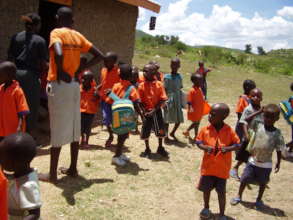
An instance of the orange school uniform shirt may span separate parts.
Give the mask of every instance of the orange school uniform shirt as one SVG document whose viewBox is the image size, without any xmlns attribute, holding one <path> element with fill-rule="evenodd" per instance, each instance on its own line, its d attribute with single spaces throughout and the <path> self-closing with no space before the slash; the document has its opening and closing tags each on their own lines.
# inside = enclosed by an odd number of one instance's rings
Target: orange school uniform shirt
<svg viewBox="0 0 293 220">
<path fill-rule="evenodd" d="M 193 87 L 189 90 L 188 94 L 187 99 L 188 104 L 192 106 L 193 110 L 192 112 L 190 108 L 188 108 L 187 117 L 188 115 L 188 120 L 190 120 L 194 122 L 199 122 L 204 114 L 204 110 L 205 102 L 204 96 L 200 88 L 201 87 Z"/>
<path fill-rule="evenodd" d="M 231 168 L 232 160 L 232 152 L 228 152 L 224 153 L 221 152 L 221 148 L 231 146 L 235 144 L 239 144 L 240 140 L 235 132 L 231 127 L 226 124 L 225 123 L 223 127 L 219 132 L 211 125 L 202 128 L 196 139 L 197 143 L 201 143 L 208 146 L 219 149 L 214 153 L 209 154 L 205 151 L 204 154 L 201 165 L 201 176 L 213 176 L 224 179 L 229 179 L 229 172 Z"/>
<path fill-rule="evenodd" d="M 101 80 L 100 85 L 101 83 L 100 92 L 100 96 L 104 102 L 107 98 L 107 96 L 105 93 L 106 90 L 111 89 L 113 88 L 114 84 L 118 83 L 120 80 L 120 75 L 119 77 L 120 71 L 118 67 L 119 66 L 115 66 L 109 71 L 106 67 L 102 68 L 101 73 Z"/>
<path fill-rule="evenodd" d="M 115 84 L 113 87 L 112 92 L 118 96 L 119 98 L 123 98 L 125 94 L 125 93 L 129 86 L 132 86 L 132 83 L 126 80 L 121 80 L 120 82 Z M 138 93 L 136 87 L 135 89 L 134 85 L 130 92 L 129 97 L 129 98 L 132 102 L 136 102 L 140 100 L 140 97 Z M 107 97 L 106 100 L 107 103 L 112 104 L 113 102 L 113 100 L 109 97 Z"/>
<path fill-rule="evenodd" d="M 87 91 L 85 90 L 84 90 L 82 85 L 80 85 L 80 110 L 82 113 L 95 114 L 96 114 L 98 110 L 99 100 L 96 96 L 95 98 L 96 88 L 96 87 L 92 85 L 94 83 L 91 83 L 91 89 Z"/>
<path fill-rule="evenodd" d="M 141 102 L 144 106 L 144 108 L 148 111 L 154 109 L 159 102 L 161 101 L 165 101 L 168 99 L 166 94 L 165 89 L 163 85 L 160 81 L 155 80 L 153 81 L 146 81 L 144 82 L 139 84 L 138 91 L 141 101 Z"/>
<path fill-rule="evenodd" d="M 249 104 L 249 100 L 248 96 L 244 94 L 245 95 L 241 95 L 239 98 L 237 103 L 235 112 L 238 113 L 242 113 L 244 110 Z"/>
<path fill-rule="evenodd" d="M 144 78 L 143 72 L 139 72 L 138 83 L 142 83 L 142 82 L 146 81 L 145 76 Z M 155 76 L 155 80 L 157 80 L 161 82 L 165 81 L 164 80 L 164 73 L 160 72 L 159 71 L 160 78 L 159 80 L 157 76 Z"/>
<path fill-rule="evenodd" d="M 2 172 L 0 166 L 0 219 L 3 220 L 7 220 L 8 218 L 8 214 L 7 197 L 7 181 Z"/>
<path fill-rule="evenodd" d="M 8 87 L 5 89 L 3 83 L 0 87 L 0 137 L 4 137 L 14 133 L 18 130 L 17 129 L 19 121 L 19 115 L 25 115 L 29 114 L 29 110 L 25 96 L 23 91 L 20 86 L 18 82 L 14 80 L 12 84 Z"/>
<path fill-rule="evenodd" d="M 53 30 L 50 34 L 50 38 L 49 51 L 50 54 L 49 69 L 47 81 L 53 81 L 57 80 L 57 67 L 55 61 L 55 57 L 54 44 L 58 42 L 62 44 L 63 60 L 63 70 L 69 74 L 73 78 L 80 65 L 80 54 L 88 52 L 92 46 L 92 43 L 87 40 L 83 35 L 76 31 L 70 28 L 62 27 L 64 28 L 57 28 Z"/>
</svg>

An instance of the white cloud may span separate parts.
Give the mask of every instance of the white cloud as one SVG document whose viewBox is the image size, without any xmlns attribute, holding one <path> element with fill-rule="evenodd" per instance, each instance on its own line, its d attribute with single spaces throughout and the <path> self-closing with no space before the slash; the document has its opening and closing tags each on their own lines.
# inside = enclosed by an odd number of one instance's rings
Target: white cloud
<svg viewBox="0 0 293 220">
<path fill-rule="evenodd" d="M 139 12 L 138 21 L 141 22 L 145 21 L 146 19 L 147 13 L 146 9 L 139 7 Z"/>
<path fill-rule="evenodd" d="M 277 15 L 287 18 L 292 19 L 293 17 L 293 7 L 290 7 L 286 6 L 281 9 L 277 11 Z"/>
<path fill-rule="evenodd" d="M 148 31 L 148 22 L 139 28 L 153 35 L 161 34 L 168 35 L 176 35 L 184 42 L 191 45 L 215 45 L 243 49 L 245 44 L 251 44 L 255 48 L 258 46 L 263 46 L 265 50 L 268 50 L 280 48 L 293 48 L 293 21 L 287 20 L 285 16 L 281 16 L 280 11 L 272 18 L 266 18 L 261 16 L 256 12 L 252 18 L 247 18 L 241 15 L 241 13 L 233 10 L 230 6 L 222 6 L 214 5 L 211 14 L 207 16 L 200 13 L 192 13 L 188 14 L 187 11 L 189 4 L 193 4 L 192 0 L 178 0 L 178 1 L 169 5 L 168 10 L 157 17 L 157 25 L 155 31 Z"/>
</svg>

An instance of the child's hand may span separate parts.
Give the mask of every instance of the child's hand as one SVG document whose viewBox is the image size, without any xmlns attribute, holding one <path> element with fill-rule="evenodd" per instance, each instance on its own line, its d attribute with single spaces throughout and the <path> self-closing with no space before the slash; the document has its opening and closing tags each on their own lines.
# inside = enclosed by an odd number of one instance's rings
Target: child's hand
<svg viewBox="0 0 293 220">
<path fill-rule="evenodd" d="M 111 89 L 107 89 L 104 91 L 107 96 L 109 96 L 109 94 L 110 94 L 112 90 Z"/>
<path fill-rule="evenodd" d="M 228 149 L 225 147 L 221 147 L 220 149 L 222 153 L 224 153 L 228 152 Z"/>
<path fill-rule="evenodd" d="M 275 169 L 275 173 L 278 173 L 280 169 L 280 165 L 281 164 L 277 163 Z"/>
<path fill-rule="evenodd" d="M 247 144 L 249 140 L 249 139 L 245 134 L 242 138 L 242 142 L 243 144 Z"/>
<path fill-rule="evenodd" d="M 145 112 L 145 117 L 150 117 L 154 114 L 155 110 L 150 110 L 152 111 Z"/>
<path fill-rule="evenodd" d="M 194 112 L 194 108 L 190 105 L 189 106 L 189 112 Z"/>
<path fill-rule="evenodd" d="M 204 150 L 206 152 L 209 154 L 213 153 L 214 148 L 209 146 L 206 146 Z"/>
</svg>

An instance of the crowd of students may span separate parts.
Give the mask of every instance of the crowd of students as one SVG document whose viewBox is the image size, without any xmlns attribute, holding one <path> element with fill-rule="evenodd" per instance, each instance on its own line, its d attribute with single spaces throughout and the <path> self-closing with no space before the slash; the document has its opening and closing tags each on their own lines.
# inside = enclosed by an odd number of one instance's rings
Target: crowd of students
<svg viewBox="0 0 293 220">
<path fill-rule="evenodd" d="M 272 161 L 273 152 L 277 151 L 277 162 L 275 166 L 275 172 L 279 172 L 282 151 L 292 152 L 292 142 L 286 146 L 281 131 L 273 125 L 279 120 L 280 109 L 276 104 L 261 105 L 262 97 L 262 92 L 252 80 L 245 80 L 243 84 L 244 94 L 240 96 L 236 110 L 238 120 L 235 130 L 223 121 L 230 115 L 229 105 L 222 103 L 217 103 L 210 106 L 207 101 L 207 89 L 206 76 L 210 70 L 205 68 L 203 62 L 199 62 L 199 67 L 190 77 L 192 86 L 186 95 L 182 90 L 183 86 L 182 77 L 179 72 L 180 66 L 180 58 L 175 58 L 170 61 L 170 74 L 164 74 L 159 71 L 160 67 L 159 63 L 152 61 L 145 65 L 140 73 L 137 67 L 126 64 L 118 64 L 118 55 L 112 51 L 104 54 L 96 48 L 83 36 L 72 28 L 73 19 L 71 9 L 63 7 L 58 10 L 57 20 L 60 27 L 53 30 L 50 37 L 49 50 L 50 56 L 47 89 L 51 133 L 50 170 L 48 174 L 37 174 L 36 170 L 29 165 L 36 155 L 36 141 L 26 131 L 26 120 L 30 113 L 31 109 L 27 102 L 27 97 L 34 99 L 30 96 L 26 95 L 17 76 L 19 69 L 13 62 L 5 61 L 0 64 L 0 186 L 0 219 L 7 219 L 7 200 L 8 204 L 9 215 L 17 219 L 39 219 L 41 204 L 38 179 L 55 183 L 58 179 L 57 174 L 58 162 L 62 145 L 71 143 L 71 163 L 69 169 L 61 168 L 62 173 L 74 177 L 78 175 L 77 166 L 79 148 L 88 148 L 92 124 L 99 107 L 102 111 L 103 123 L 107 128 L 108 136 L 104 147 L 110 147 L 114 139 L 112 105 L 117 97 L 131 100 L 139 118 L 142 122 L 141 132 L 136 125 L 135 131 L 145 143 L 145 149 L 140 156 L 148 158 L 153 157 L 149 142 L 152 131 L 158 139 L 158 145 L 156 153 L 168 159 L 169 155 L 163 144 L 172 141 L 177 141 L 176 132 L 180 125 L 184 120 L 183 108 L 187 107 L 187 118 L 192 123 L 183 134 L 204 152 L 200 169 L 201 175 L 198 185 L 198 189 L 203 192 L 204 207 L 200 213 L 201 218 L 211 218 L 211 212 L 209 208 L 210 193 L 214 188 L 218 195 L 220 212 L 219 219 L 228 219 L 225 215 L 226 195 L 226 181 L 230 176 L 240 180 L 239 193 L 231 200 L 231 204 L 235 205 L 242 201 L 242 195 L 247 184 L 259 184 L 259 193 L 255 204 L 258 209 L 263 207 L 262 197 L 269 181 L 273 166 Z M 123 145 L 131 133 L 118 133 L 116 149 L 111 162 L 118 166 L 125 166 L 130 158 L 122 152 Z M 89 68 L 103 59 L 104 65 L 100 73 L 100 84 L 96 83 L 93 72 Z M 209 124 L 199 129 L 202 117 L 208 114 Z M 8 171 L 13 175 L 6 175 L 10 182 L 8 190 L 8 198 L 6 196 L 7 181 L 1 170 Z M 239 178 L 238 169 L 242 163 L 247 163 L 243 173 Z M 232 151 L 236 151 L 236 164 L 231 170 L 232 160 Z M 91 53 L 93 58 L 88 61 L 85 57 L 81 57 L 81 53 Z M 169 124 L 175 125 L 169 134 Z M 194 136 L 189 132 L 194 129 Z M 33 23 L 31 18 L 27 23 Z"/>
</svg>

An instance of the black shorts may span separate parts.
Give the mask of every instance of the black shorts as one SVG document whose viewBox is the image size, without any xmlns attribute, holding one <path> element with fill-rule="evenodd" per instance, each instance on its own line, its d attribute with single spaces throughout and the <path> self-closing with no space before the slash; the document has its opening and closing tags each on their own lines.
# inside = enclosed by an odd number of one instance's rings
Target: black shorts
<svg viewBox="0 0 293 220">
<path fill-rule="evenodd" d="M 164 138 L 165 136 L 165 127 L 161 109 L 159 109 L 154 113 L 152 117 L 146 117 L 143 122 L 141 133 L 141 139 L 145 140 L 149 138 L 151 133 L 152 129 L 154 130 L 156 136 L 160 138 Z"/>
<path fill-rule="evenodd" d="M 255 166 L 252 164 L 248 162 L 246 166 L 240 179 L 240 182 L 249 184 L 249 183 L 253 184 L 255 183 L 262 184 L 266 184 L 269 182 L 270 178 L 270 174 L 272 170 L 271 168 L 263 168 Z"/>
<path fill-rule="evenodd" d="M 201 176 L 198 186 L 198 190 L 202 191 L 203 192 L 207 192 L 211 191 L 215 188 L 218 193 L 225 193 L 226 191 L 226 179 L 221 178 L 214 176 Z"/>
<path fill-rule="evenodd" d="M 237 151 L 236 152 L 236 158 L 234 158 L 238 161 L 247 163 L 250 156 L 250 153 L 246 150 L 247 144 L 241 144 L 241 146 L 239 150 Z"/>
<path fill-rule="evenodd" d="M 84 113 L 82 111 L 81 116 L 81 133 L 84 134 L 90 135 L 91 129 L 92 124 L 95 116 L 95 114 L 92 114 Z"/>
</svg>

